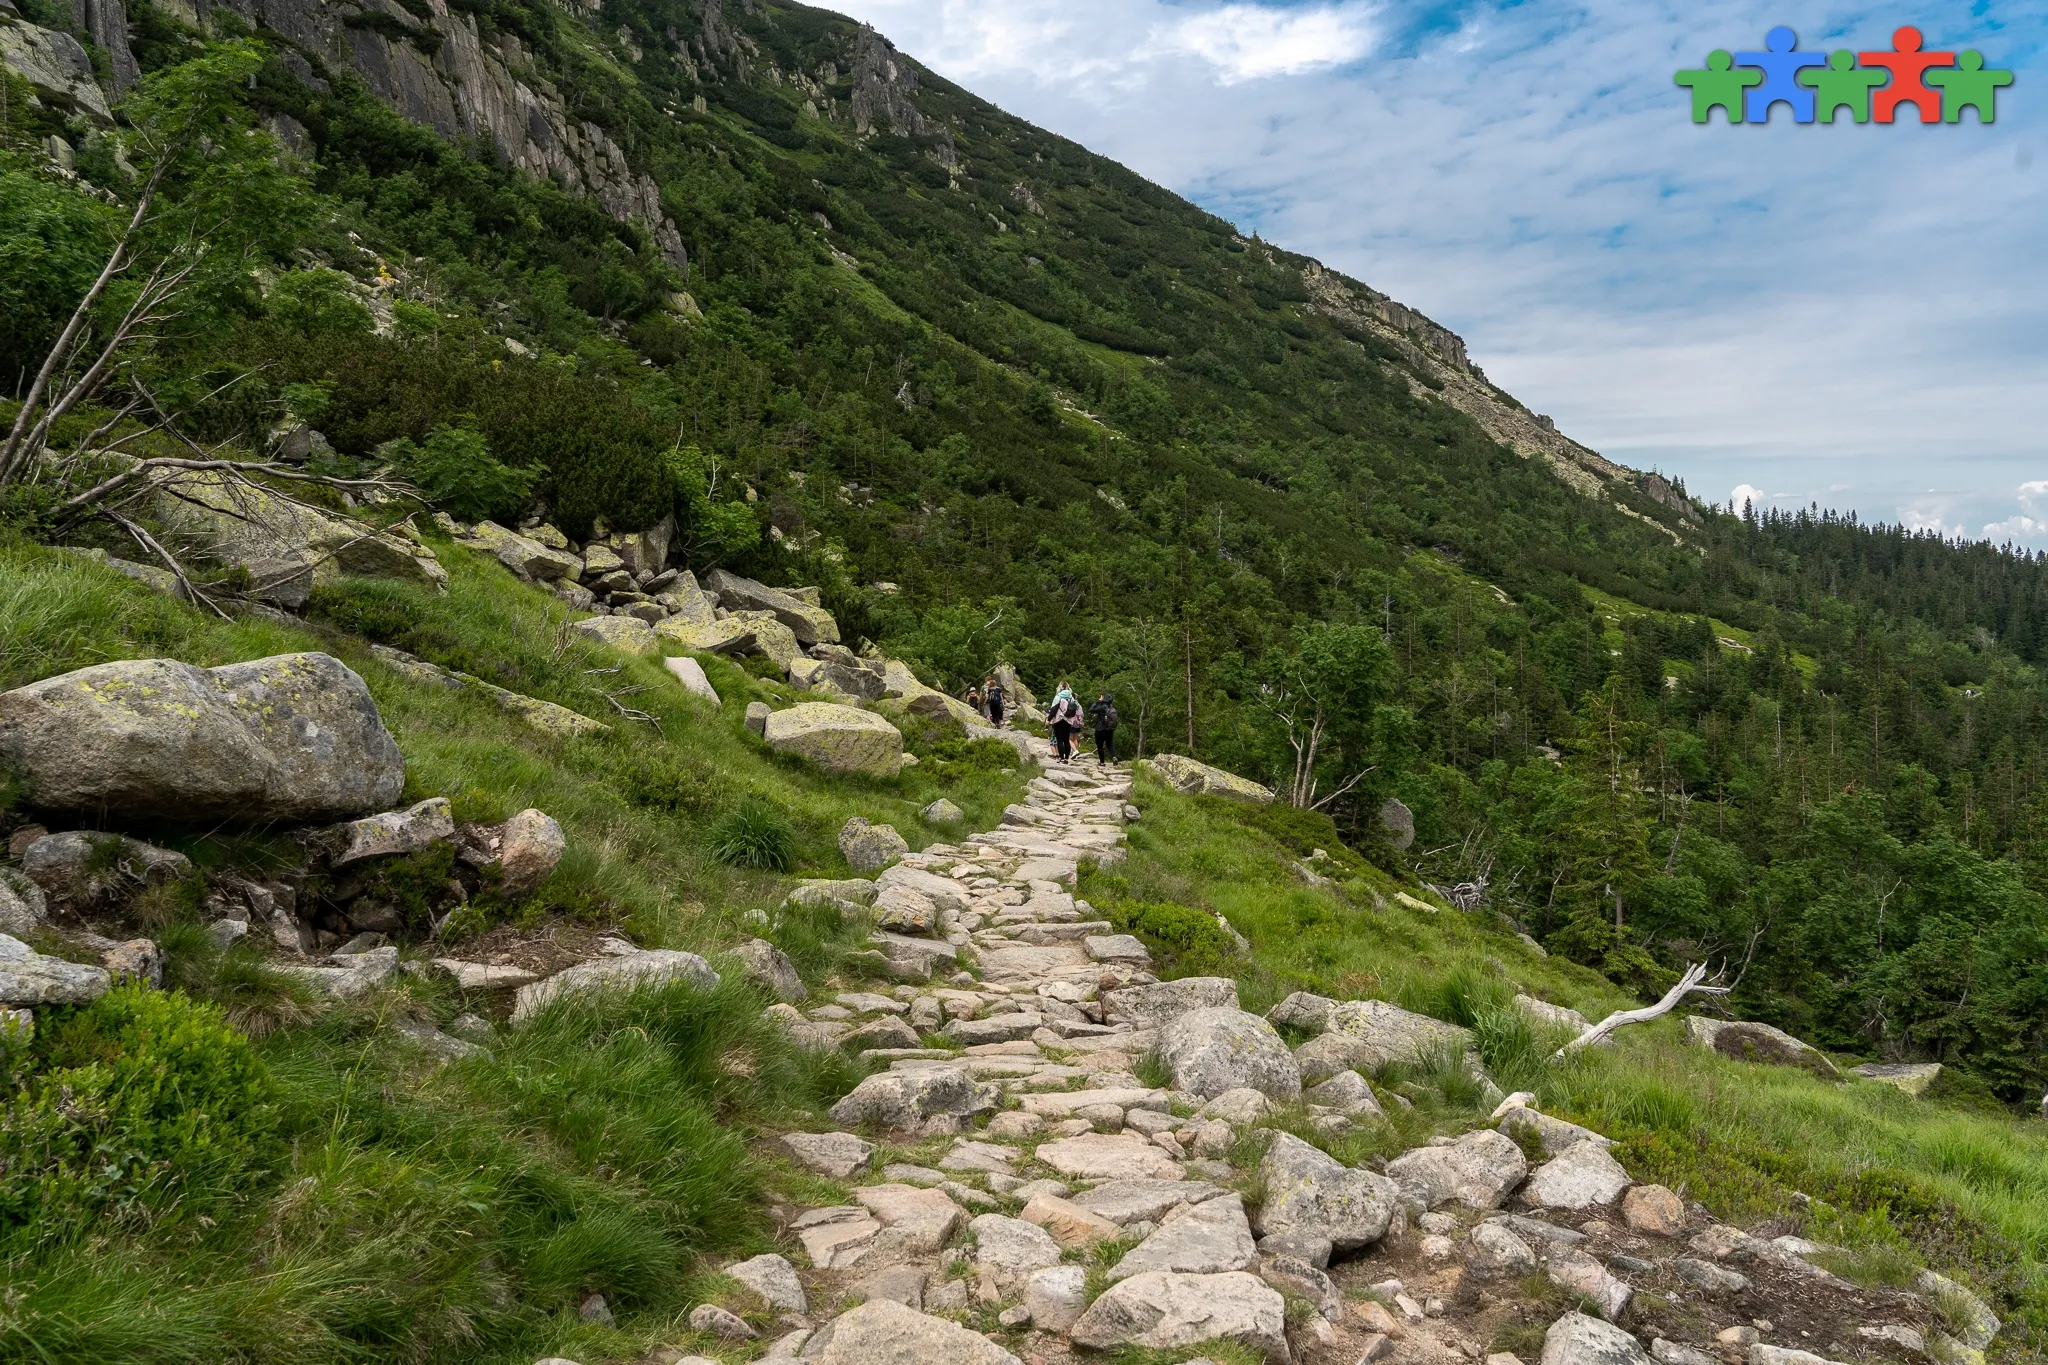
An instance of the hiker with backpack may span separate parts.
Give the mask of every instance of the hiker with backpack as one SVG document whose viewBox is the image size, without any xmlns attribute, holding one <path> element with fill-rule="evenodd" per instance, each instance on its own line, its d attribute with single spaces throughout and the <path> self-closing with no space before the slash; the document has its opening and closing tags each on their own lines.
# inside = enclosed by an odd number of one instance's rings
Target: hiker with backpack
<svg viewBox="0 0 2048 1365">
<path fill-rule="evenodd" d="M 1048 713 L 1048 721 L 1054 737 L 1059 761 L 1063 763 L 1071 762 L 1074 748 L 1073 741 L 1083 718 L 1082 708 L 1066 683 L 1062 681 Z"/>
<path fill-rule="evenodd" d="M 987 715 L 991 725 L 999 729 L 1002 727 L 1004 715 L 1004 690 L 1001 684 L 994 676 L 985 679 L 983 690 L 983 699 L 987 709 Z"/>
<path fill-rule="evenodd" d="M 1115 764 L 1115 730 L 1120 720 L 1112 696 L 1105 690 L 1090 707 L 1088 714 L 1093 725 L 1097 755 L 1099 764 L 1106 767 Z"/>
</svg>

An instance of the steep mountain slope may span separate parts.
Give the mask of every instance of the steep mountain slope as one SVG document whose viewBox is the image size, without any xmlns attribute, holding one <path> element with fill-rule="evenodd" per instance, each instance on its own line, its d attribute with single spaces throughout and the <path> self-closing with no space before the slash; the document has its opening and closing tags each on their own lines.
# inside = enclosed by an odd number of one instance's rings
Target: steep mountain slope
<svg viewBox="0 0 2048 1365">
<path fill-rule="evenodd" d="M 57 30 L 73 19 L 31 3 L 0 32 L 42 103 L 10 86 L 9 240 L 53 242 L 9 277 L 12 389 L 105 256 L 111 210 L 50 168 L 52 154 L 120 197 L 148 126 L 141 104 L 107 125 L 128 50 L 148 91 L 253 34 L 253 77 L 233 97 L 297 155 L 261 215 L 230 206 L 220 235 L 253 269 L 216 279 L 137 364 L 196 439 L 254 450 L 288 434 L 325 471 L 363 475 L 390 461 L 464 518 L 546 516 L 575 538 L 675 521 L 675 567 L 727 566 L 775 582 L 814 583 L 839 620 L 958 691 L 1008 659 L 1043 693 L 1062 676 L 1117 693 L 1129 744 L 1184 749 L 1299 794 L 1387 867 L 1464 885 L 1552 949 L 1648 990 L 1690 959 L 1745 964 L 1736 1004 L 1844 1051 L 1963 1064 L 2007 1102 L 2032 1104 L 2042 1090 L 2048 698 L 2035 665 L 2048 641 L 2043 560 L 1814 514 L 1749 522 L 1694 505 L 1665 479 L 1613 466 L 1489 383 L 1455 336 L 1411 309 L 1232 225 L 931 75 L 872 31 L 800 5 L 613 2 L 583 11 L 523 0 L 137 7 L 125 31 L 105 5 L 78 18 L 91 52 Z M 414 625 L 330 599 L 323 606 L 414 652 L 435 653 Z M 1418 843 L 1394 850 L 1377 824 L 1389 796 L 1413 808 Z M 69 538 L 133 553 L 104 522 Z M 9 517 L 37 533 L 45 509 L 21 494 Z"/>
</svg>

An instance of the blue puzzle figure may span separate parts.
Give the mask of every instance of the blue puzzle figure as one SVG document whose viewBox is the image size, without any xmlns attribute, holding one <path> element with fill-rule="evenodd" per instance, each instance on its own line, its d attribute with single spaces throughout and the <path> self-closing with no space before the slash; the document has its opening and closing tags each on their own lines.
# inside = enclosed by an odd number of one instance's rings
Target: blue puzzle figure
<svg viewBox="0 0 2048 1365">
<path fill-rule="evenodd" d="M 1780 100 L 1790 104 L 1795 123 L 1812 123 L 1816 117 L 1814 92 L 1798 83 L 1798 72 L 1805 68 L 1825 66 L 1826 55 L 1818 52 L 1795 52 L 1796 34 L 1787 26 L 1777 26 L 1768 31 L 1765 52 L 1736 52 L 1733 57 L 1739 65 L 1758 68 L 1765 73 L 1765 80 L 1747 91 L 1745 105 L 1747 123 L 1767 123 L 1772 105 Z"/>
</svg>

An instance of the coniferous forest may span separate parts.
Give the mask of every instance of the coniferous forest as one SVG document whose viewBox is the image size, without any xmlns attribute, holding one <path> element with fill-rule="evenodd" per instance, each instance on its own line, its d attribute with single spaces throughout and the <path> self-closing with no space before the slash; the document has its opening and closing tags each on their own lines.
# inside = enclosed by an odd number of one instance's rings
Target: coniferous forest
<svg viewBox="0 0 2048 1365">
<path fill-rule="evenodd" d="M 1370 326 L 1313 290 L 1322 268 L 952 86 L 840 17 L 798 6 L 607 0 L 594 24 L 540 0 L 463 0 L 448 10 L 652 179 L 674 238 L 396 114 L 359 74 L 226 7 L 198 28 L 165 7 L 131 7 L 140 83 L 105 127 L 66 113 L 9 75 L 0 194 L 0 388 L 18 396 L 150 187 L 136 260 L 195 260 L 175 307 L 125 359 L 112 393 L 146 393 L 196 446 L 260 450 L 281 425 L 318 429 L 317 468 L 347 476 L 392 467 L 460 519 L 548 517 L 575 537 L 675 518 L 689 564 L 819 587 L 850 639 L 871 638 L 956 693 L 1007 661 L 1043 696 L 1060 680 L 1117 697 L 1126 749 L 1190 753 L 1292 795 L 1301 853 L 1332 836 L 1508 918 L 1546 947 L 1653 995 L 1693 960 L 1725 964 L 1736 1008 L 1841 1053 L 1951 1062 L 2009 1104 L 2037 1101 L 2048 1078 L 2048 561 L 1813 510 L 1756 516 L 1650 496 L 1632 475 L 1583 491 L 1443 398 L 1444 340 L 1425 322 Z M 121 547 L 110 527 L 67 525 L 38 484 L 0 487 L 10 535 Z M 312 604 L 357 631 L 432 656 L 430 626 L 342 590 Z M 391 43 L 436 51 L 438 6 L 412 5 L 369 26 Z M 1390 796 L 1413 808 L 1416 842 L 1395 850 L 1377 820 Z M 82 439 L 106 413 L 88 406 L 62 416 L 56 439 Z M 65 23 L 46 0 L 23 0 L 28 19 Z"/>
</svg>

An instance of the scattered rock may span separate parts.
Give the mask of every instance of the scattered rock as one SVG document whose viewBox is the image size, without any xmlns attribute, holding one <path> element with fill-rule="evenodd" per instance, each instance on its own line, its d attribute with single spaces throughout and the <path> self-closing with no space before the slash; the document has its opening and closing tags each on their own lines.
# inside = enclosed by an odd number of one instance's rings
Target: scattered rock
<svg viewBox="0 0 2048 1365">
<path fill-rule="evenodd" d="M 1250 805 L 1270 805 L 1275 798 L 1272 790 L 1242 777 L 1180 755 L 1162 754 L 1143 761 L 1160 780 L 1185 794 L 1215 796 Z"/>
<path fill-rule="evenodd" d="M 539 979 L 536 973 L 523 968 L 506 965 L 480 963 L 451 958 L 436 958 L 431 965 L 445 972 L 462 990 L 491 990 L 514 989 L 531 983 Z"/>
<path fill-rule="evenodd" d="M 914 1255 L 928 1255 L 939 1251 L 965 1220 L 965 1213 L 943 1190 L 920 1188 L 898 1183 L 865 1186 L 855 1191 L 855 1198 L 890 1235 L 886 1240 L 891 1249 Z"/>
<path fill-rule="evenodd" d="M 987 1338 L 947 1320 L 929 1316 L 887 1299 L 872 1299 L 832 1320 L 805 1344 L 805 1359 L 812 1365 L 1018 1365 L 1018 1358 Z"/>
<path fill-rule="evenodd" d="M 1230 1090 L 1250 1088 L 1278 1101 L 1292 1103 L 1301 1097 L 1301 1078 L 1293 1058 L 1273 1026 L 1264 1019 L 1231 1006 L 1191 1010 L 1163 1025 L 1157 1053 L 1178 1088 L 1206 1100 Z"/>
<path fill-rule="evenodd" d="M 18 937 L 33 935 L 41 929 L 47 912 L 47 901 L 41 887 L 24 874 L 10 868 L 0 868 L 0 931 Z M 36 840 L 30 839 L 12 849 L 12 856 L 21 856 Z M 35 833 L 37 840 L 46 833 L 37 829 Z"/>
<path fill-rule="evenodd" d="M 1325 1106 L 1352 1118 L 1367 1117 L 1384 1120 L 1385 1115 L 1369 1083 L 1355 1071 L 1344 1070 L 1305 1090 L 1302 1097 L 1307 1103 Z"/>
<path fill-rule="evenodd" d="M 1169 1350 L 1208 1340 L 1232 1340 L 1264 1354 L 1270 1362 L 1285 1362 L 1290 1358 L 1285 1336 L 1285 1304 L 1281 1295 L 1254 1275 L 1238 1271 L 1209 1275 L 1149 1272 L 1119 1282 L 1101 1295 L 1072 1326 L 1068 1335 L 1075 1344 L 1100 1351 L 1127 1345 Z"/>
<path fill-rule="evenodd" d="M 906 886 L 894 885 L 880 889 L 873 903 L 876 927 L 914 935 L 930 935 L 938 928 L 938 910 L 930 898 Z"/>
<path fill-rule="evenodd" d="M 329 655 L 307 652 L 204 670 L 171 660 L 130 660 L 99 665 L 0 693 L 0 761 L 21 777 L 27 802 L 41 808 L 192 825 L 226 822 L 310 823 L 354 817 L 391 806 L 404 782 L 404 763 L 360 678 Z"/>
<path fill-rule="evenodd" d="M 1918 1292 L 1941 1306 L 1944 1318 L 1952 1333 L 1968 1348 L 1981 1351 L 1987 1348 L 2000 1330 L 2001 1322 L 1983 1301 L 1962 1285 L 1934 1271 L 1922 1269 L 1913 1285 Z"/>
<path fill-rule="evenodd" d="M 838 846 L 847 863 L 858 873 L 870 874 L 880 871 L 904 856 L 909 851 L 907 843 L 891 825 L 870 823 L 865 817 L 855 816 L 846 821 L 838 837 Z"/>
<path fill-rule="evenodd" d="M 1079 1318 L 1087 1306 L 1085 1269 L 1078 1265 L 1060 1265 L 1037 1270 L 1028 1278 L 1023 1305 L 1032 1325 L 1042 1331 L 1060 1333 L 1068 1331 Z"/>
<path fill-rule="evenodd" d="M 1576 1036 L 1583 1034 L 1592 1025 L 1579 1011 L 1549 1003 L 1525 994 L 1517 994 L 1512 1001 L 1516 1009 L 1538 1025 Z"/>
<path fill-rule="evenodd" d="M 442 1062 L 486 1054 L 487 1049 L 480 1045 L 451 1036 L 430 1024 L 404 1014 L 396 1014 L 388 1020 L 389 1027 L 422 1051 Z"/>
<path fill-rule="evenodd" d="M 1330 1012 L 1337 1004 L 1335 1000 L 1308 992 L 1293 992 L 1267 1013 L 1267 1019 L 1276 1026 L 1319 1035 L 1325 1030 Z"/>
<path fill-rule="evenodd" d="M 1090 935 L 1083 938 L 1082 943 L 1091 960 L 1104 963 L 1125 963 L 1141 965 L 1150 963 L 1150 953 L 1141 940 L 1130 934 Z"/>
<path fill-rule="evenodd" d="M 501 895 L 516 898 L 527 896 L 548 876 L 559 862 L 566 848 L 565 836 L 558 822 L 539 810 L 530 808 L 513 815 L 496 832 L 500 876 L 498 890 Z"/>
<path fill-rule="evenodd" d="M 973 1219 L 969 1226 L 976 1239 L 976 1264 L 995 1275 L 999 1284 L 1009 1288 L 1021 1285 L 1031 1272 L 1060 1264 L 1062 1254 L 1060 1244 L 1042 1228 L 1022 1220 L 995 1214 L 984 1214 Z"/>
<path fill-rule="evenodd" d="M 1650 1350 L 1652 1358 L 1661 1365 L 1721 1365 L 1719 1358 L 1707 1352 L 1661 1338 L 1653 1339 Z"/>
<path fill-rule="evenodd" d="M 1516 1277 L 1530 1273 L 1536 1268 L 1537 1256 L 1525 1241 L 1501 1223 L 1486 1222 L 1473 1229 L 1468 1240 L 1467 1266 L 1473 1273 L 1482 1277 Z"/>
<path fill-rule="evenodd" d="M 1257 1263 L 1257 1250 L 1240 1196 L 1232 1193 L 1177 1210 L 1140 1244 L 1130 1250 L 1108 1274 L 1112 1282 L 1153 1271 L 1210 1274 L 1249 1269 Z"/>
<path fill-rule="evenodd" d="M 602 1294 L 592 1294 L 585 1298 L 579 1306 L 579 1319 L 588 1324 L 610 1328 L 616 1327 L 615 1318 Z"/>
<path fill-rule="evenodd" d="M 1631 1230 L 1661 1237 L 1676 1237 L 1683 1233 L 1686 1221 L 1686 1212 L 1683 1200 L 1672 1191 L 1661 1185 L 1635 1185 L 1626 1192 L 1622 1204 L 1622 1216 Z"/>
<path fill-rule="evenodd" d="M 1302 1256 L 1318 1266 L 1325 1265 L 1332 1250 L 1352 1250 L 1375 1243 L 1385 1234 L 1400 1199 L 1395 1180 L 1364 1170 L 1351 1170 L 1310 1144 L 1283 1132 L 1275 1132 L 1259 1169 L 1267 1190 L 1260 1212 L 1259 1231 L 1265 1239 L 1282 1238 L 1298 1256 L 1302 1247 L 1322 1253 Z"/>
<path fill-rule="evenodd" d="M 935 1120 L 962 1120 L 996 1107 L 996 1087 L 975 1082 L 965 1068 L 941 1066 L 902 1072 L 889 1072 L 867 1077 L 851 1092 L 832 1106 L 829 1113 L 833 1121 L 848 1127 L 868 1123 L 882 1129 L 921 1129 L 931 1126 Z"/>
<path fill-rule="evenodd" d="M 1590 1255 L 1573 1247 L 1552 1252 L 1544 1269 L 1552 1283 L 1598 1308 L 1602 1316 L 1611 1321 L 1618 1319 L 1632 1296 L 1632 1290 Z"/>
<path fill-rule="evenodd" d="M 435 796 L 403 810 L 389 811 L 334 826 L 316 836 L 335 849 L 329 858 L 330 866 L 340 868 L 370 857 L 399 856 L 420 852 L 438 842 L 452 840 L 456 832 L 448 799 Z"/>
<path fill-rule="evenodd" d="M 762 734 L 776 752 L 796 755 L 829 772 L 894 776 L 901 766 L 902 734 L 881 716 L 852 707 L 827 703 L 803 703 L 769 714 Z"/>
<path fill-rule="evenodd" d="M 1523 1193 L 1530 1205 L 1581 1210 L 1611 1204 L 1631 1183 L 1628 1174 L 1602 1143 L 1580 1142 L 1538 1168 L 1531 1174 Z"/>
<path fill-rule="evenodd" d="M 1463 1054 L 1474 1046 L 1470 1031 L 1376 1000 L 1357 1000 L 1337 1003 L 1327 1017 L 1327 1031 L 1348 1035 L 1363 1045 L 1364 1053 L 1354 1065 L 1363 1070 L 1376 1070 L 1391 1063 L 1417 1063 L 1439 1053 Z"/>
<path fill-rule="evenodd" d="M 1867 1063 L 1854 1068 L 1855 1075 L 1893 1086 L 1909 1096 L 1919 1097 L 1939 1078 L 1942 1068 L 1940 1063 Z"/>
<path fill-rule="evenodd" d="M 1770 1025 L 1751 1021 L 1722 1021 L 1691 1014 L 1684 1022 L 1687 1041 L 1739 1060 L 1797 1067 L 1827 1079 L 1839 1079 L 1840 1072 L 1820 1051 L 1787 1033 Z"/>
<path fill-rule="evenodd" d="M 1396 851 L 1405 851 L 1412 845 L 1415 837 L 1414 818 L 1411 809 L 1397 798 L 1389 797 L 1381 805 L 1377 813 L 1376 820 L 1381 833 Z"/>
<path fill-rule="evenodd" d="M 1589 1129 L 1543 1113 L 1524 1105 L 1510 1108 L 1502 1117 L 1497 1129 L 1502 1133 L 1512 1135 L 1525 1130 L 1537 1137 L 1546 1155 L 1556 1156 L 1582 1141 L 1592 1141 L 1611 1146 L 1609 1139 Z"/>
<path fill-rule="evenodd" d="M 1138 1137 L 1119 1134 L 1089 1134 L 1040 1144 L 1035 1153 L 1036 1159 L 1068 1178 L 1104 1181 L 1139 1179 L 1180 1180 L 1185 1174 L 1185 1167 L 1159 1147 Z"/>
<path fill-rule="evenodd" d="M 720 569 L 712 569 L 705 577 L 704 586 L 718 596 L 721 605 L 730 611 L 766 611 L 789 630 L 796 643 L 807 648 L 819 644 L 837 644 L 840 639 L 839 629 L 833 616 L 821 607 L 786 592 Z"/>
<path fill-rule="evenodd" d="M 702 1304 L 692 1310 L 688 1319 L 691 1330 L 710 1334 L 729 1341 L 752 1340 L 758 1335 L 742 1318 L 726 1309 L 713 1304 Z"/>
<path fill-rule="evenodd" d="M 1177 1206 L 1198 1204 L 1220 1196 L 1223 1192 L 1220 1187 L 1205 1182 L 1151 1179 L 1110 1180 L 1073 1198 L 1077 1206 L 1114 1224 L 1125 1225 L 1140 1222 L 1155 1222 Z"/>
<path fill-rule="evenodd" d="M 793 962 L 779 949 L 764 939 L 755 938 L 744 941 L 731 950 L 732 956 L 741 963 L 744 975 L 781 1001 L 794 1001 L 804 999 L 808 992 Z"/>
<path fill-rule="evenodd" d="M 844 1180 L 869 1167 L 875 1150 L 873 1145 L 853 1134 L 840 1132 L 823 1134 L 789 1133 L 778 1139 L 779 1144 L 801 1164 L 813 1171 L 833 1179 Z"/>
<path fill-rule="evenodd" d="M 274 969 L 302 983 L 317 993 L 332 999 L 345 1000 L 357 998 L 388 983 L 397 973 L 399 965 L 398 949 L 394 946 L 384 946 L 338 960 L 348 965 L 331 967 L 284 965 Z"/>
<path fill-rule="evenodd" d="M 192 873 L 192 864 L 182 855 L 121 835 L 78 830 L 44 836 L 30 845 L 22 857 L 22 872 L 44 895 L 50 904 L 77 911 L 89 911 L 125 901 L 146 888 L 181 880 Z"/>
<path fill-rule="evenodd" d="M 160 946 L 152 940 L 144 938 L 115 943 L 101 951 L 101 964 L 115 982 L 132 980 L 156 989 L 161 988 L 164 980 L 164 955 Z M 243 934 L 248 931 L 244 923 Z"/>
<path fill-rule="evenodd" d="M 518 1025 L 559 999 L 592 992 L 649 988 L 675 981 L 686 981 L 700 990 L 712 990 L 719 982 L 718 974 L 697 954 L 671 950 L 650 950 L 585 962 L 518 990 L 510 1020 Z"/>
<path fill-rule="evenodd" d="M 640 655 L 651 649 L 655 642 L 654 630 L 648 622 L 627 615 L 608 615 L 591 617 L 571 622 L 568 630 L 589 641 L 607 646 L 625 653 Z"/>
<path fill-rule="evenodd" d="M 1266 1258 L 1259 1267 L 1258 1273 L 1267 1283 L 1280 1291 L 1315 1303 L 1322 1316 L 1331 1323 L 1342 1322 L 1344 1301 L 1331 1278 L 1317 1267 L 1295 1256 L 1282 1254 Z"/>
<path fill-rule="evenodd" d="M 1539 1365 L 1650 1365 L 1650 1358 L 1631 1334 L 1612 1324 L 1582 1313 L 1570 1312 L 1557 1319 L 1546 1332 Z"/>
<path fill-rule="evenodd" d="M 1522 1181 L 1528 1170 L 1526 1159 L 1515 1142 L 1495 1131 L 1482 1129 L 1465 1135 L 1449 1144 L 1414 1149 L 1388 1163 L 1386 1173 L 1399 1184 L 1404 1201 L 1419 1212 L 1453 1200 L 1476 1209 L 1494 1209 Z"/>
<path fill-rule="evenodd" d="M 920 817 L 925 823 L 936 826 L 957 824 L 965 819 L 965 813 L 958 805 L 947 799 L 941 798 L 930 803 L 921 810 Z"/>
<path fill-rule="evenodd" d="M 749 1289 L 771 1308 L 800 1313 L 808 1312 L 807 1297 L 794 1268 L 786 1258 L 770 1253 L 725 1266 L 723 1273 Z"/>
<path fill-rule="evenodd" d="M 1726 1296 L 1743 1292 L 1751 1286 L 1748 1278 L 1738 1273 L 1699 1259 L 1690 1257 L 1678 1257 L 1672 1263 L 1673 1273 L 1684 1283 L 1706 1294 L 1717 1296 Z"/>
<path fill-rule="evenodd" d="M 106 993 L 112 982 L 106 969 L 43 956 L 11 936 L 0 934 L 0 1005 L 12 1007 L 86 1003 Z"/>
<path fill-rule="evenodd" d="M 1088 1247 L 1123 1235 L 1119 1224 L 1067 1199 L 1049 1194 L 1037 1194 L 1025 1205 L 1019 1216 L 1025 1221 L 1041 1227 L 1063 1247 Z"/>
<path fill-rule="evenodd" d="M 871 1049 L 917 1049 L 920 1045 L 918 1034 L 903 1020 L 892 1015 L 870 1021 L 843 1034 L 839 1041 L 843 1049 L 856 1052 Z"/>
<path fill-rule="evenodd" d="M 664 659 L 664 666 L 690 694 L 708 702 L 716 709 L 722 708 L 722 698 L 710 682 L 701 665 L 696 659 L 686 656 L 671 656 Z"/>
<path fill-rule="evenodd" d="M 1757 1343 L 1749 1347 L 1748 1360 L 1750 1365 L 1836 1365 L 1836 1363 L 1814 1353 L 1796 1349 Z"/>
<path fill-rule="evenodd" d="M 1235 980 L 1218 977 L 1187 977 L 1172 981 L 1127 987 L 1103 992 L 1101 998 L 1105 1024 L 1128 1024 L 1136 1029 L 1155 1029 L 1193 1010 L 1239 1006 Z"/>
</svg>

